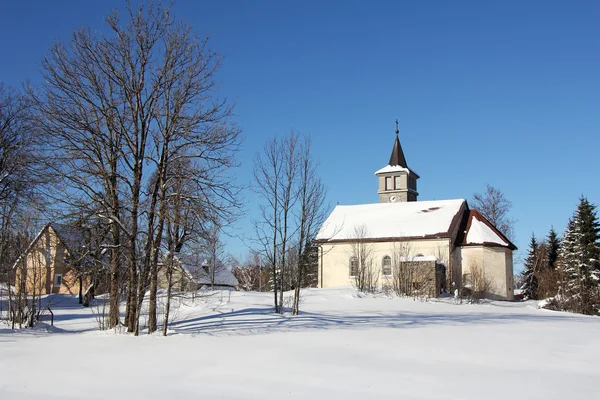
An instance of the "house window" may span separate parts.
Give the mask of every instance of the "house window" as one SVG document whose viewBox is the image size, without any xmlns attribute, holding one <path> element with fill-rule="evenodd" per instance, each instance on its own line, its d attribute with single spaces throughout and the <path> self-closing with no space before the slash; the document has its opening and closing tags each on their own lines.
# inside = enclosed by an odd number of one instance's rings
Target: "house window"
<svg viewBox="0 0 600 400">
<path fill-rule="evenodd" d="M 384 256 L 382 262 L 382 272 L 384 276 L 390 276 L 392 275 L 391 262 L 391 258 L 388 256 Z"/>
<path fill-rule="evenodd" d="M 45 249 L 44 247 L 44 256 L 47 262 L 50 262 L 51 260 L 52 252 L 51 254 L 51 249 L 50 247 L 46 247 Z"/>
<path fill-rule="evenodd" d="M 463 274 L 463 286 L 468 287 L 470 287 L 472 284 L 472 275 L 469 273 L 465 273 L 467 274 Z"/>
<path fill-rule="evenodd" d="M 393 186 L 392 177 L 386 177 L 385 180 L 385 190 L 393 190 Z"/>
<path fill-rule="evenodd" d="M 62 274 L 55 274 L 54 279 L 54 287 L 60 287 L 62 284 Z"/>
<path fill-rule="evenodd" d="M 351 277 L 357 276 L 358 272 L 358 260 L 356 257 L 352 257 L 350 260 L 350 264 L 349 271 Z"/>
</svg>

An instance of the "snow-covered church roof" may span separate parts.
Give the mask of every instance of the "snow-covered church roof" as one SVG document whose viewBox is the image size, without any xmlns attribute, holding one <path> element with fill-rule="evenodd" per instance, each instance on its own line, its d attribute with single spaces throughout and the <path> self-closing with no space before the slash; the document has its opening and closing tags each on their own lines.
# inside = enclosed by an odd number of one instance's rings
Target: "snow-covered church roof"
<svg viewBox="0 0 600 400">
<path fill-rule="evenodd" d="M 375 172 L 375 175 L 384 174 L 384 173 L 403 172 L 410 173 L 411 171 L 410 169 L 402 167 L 398 165 L 387 165 L 387 166 L 380 169 Z"/>
<path fill-rule="evenodd" d="M 361 238 L 369 239 L 419 238 L 449 237 L 455 226 L 461 222 L 462 210 L 466 208 L 466 201 L 462 198 L 452 200 L 425 201 L 390 203 L 382 203 L 342 206 L 337 205 L 322 227 L 317 236 L 317 240 L 322 242 L 352 240 L 357 238 L 357 229 L 364 227 L 365 231 Z"/>
<path fill-rule="evenodd" d="M 462 241 L 462 246 L 477 245 L 483 245 L 508 247 L 512 249 L 516 249 L 516 246 L 507 238 L 482 215 L 477 210 L 471 210 L 468 216 L 468 218 L 464 232 L 464 238 Z"/>
</svg>

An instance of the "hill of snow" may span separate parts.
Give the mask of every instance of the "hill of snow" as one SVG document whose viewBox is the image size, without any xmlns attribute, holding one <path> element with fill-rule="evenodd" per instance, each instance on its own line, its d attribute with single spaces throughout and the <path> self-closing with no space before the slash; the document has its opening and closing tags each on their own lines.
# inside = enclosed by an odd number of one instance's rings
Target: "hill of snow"
<svg viewBox="0 0 600 400">
<path fill-rule="evenodd" d="M 303 399 L 431 399 L 450 398 L 473 399 L 595 399 L 600 398 L 598 359 L 600 352 L 600 318 L 535 309 L 535 303 L 493 302 L 479 305 L 455 304 L 453 299 L 425 302 L 394 298 L 365 296 L 349 288 L 334 289 L 312 289 L 304 291 L 301 316 L 275 316 L 271 311 L 272 294 L 245 292 L 199 292 L 198 297 L 183 299 L 174 314 L 176 319 L 168 337 L 152 336 L 134 337 L 112 331 L 98 332 L 92 308 L 81 308 L 71 296 L 50 296 L 55 317 L 55 328 L 13 331 L 0 321 L 0 399 L 161 399 L 184 398 L 255 399 L 280 398 Z"/>
</svg>

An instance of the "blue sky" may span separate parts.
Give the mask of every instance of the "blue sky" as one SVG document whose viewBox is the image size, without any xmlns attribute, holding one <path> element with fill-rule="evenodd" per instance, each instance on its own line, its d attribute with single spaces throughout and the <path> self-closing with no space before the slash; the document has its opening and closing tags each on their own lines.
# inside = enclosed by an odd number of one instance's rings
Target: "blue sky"
<svg viewBox="0 0 600 400">
<path fill-rule="evenodd" d="M 394 119 L 400 120 L 400 136 L 409 167 L 420 173 L 419 199 L 471 198 L 473 193 L 484 190 L 486 182 L 502 190 L 512 202 L 518 254 L 525 254 L 531 232 L 543 237 L 551 226 L 562 232 L 582 193 L 594 203 L 600 203 L 598 155 L 600 144 L 600 2 L 594 1 L 327 1 L 210 1 L 178 1 L 173 8 L 178 17 L 194 25 L 197 33 L 211 35 L 211 46 L 225 58 L 219 75 L 222 93 L 236 102 L 236 119 L 243 129 L 245 140 L 238 177 L 241 184 L 250 182 L 253 157 L 267 137 L 295 130 L 312 136 L 331 205 L 377 202 L 377 182 L 373 172 L 387 164 L 394 139 Z M 67 40 L 74 28 L 85 25 L 100 32 L 105 30 L 104 16 L 119 2 L 65 1 L 25 1 L 3 3 L 0 30 L 0 81 L 17 86 L 26 78 L 39 83 L 39 62 L 54 39 Z M 251 215 L 239 223 L 237 232 L 251 234 L 250 220 L 257 201 L 249 192 L 243 202 Z M 229 251 L 241 257 L 246 251 L 240 239 L 229 239 Z"/>
</svg>

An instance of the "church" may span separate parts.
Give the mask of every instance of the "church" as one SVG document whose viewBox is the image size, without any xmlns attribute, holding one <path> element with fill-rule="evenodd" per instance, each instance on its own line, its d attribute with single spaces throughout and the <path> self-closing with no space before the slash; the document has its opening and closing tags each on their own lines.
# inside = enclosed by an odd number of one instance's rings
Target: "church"
<svg viewBox="0 0 600 400">
<path fill-rule="evenodd" d="M 470 210 L 465 199 L 418 201 L 417 182 L 420 176 L 408 167 L 400 142 L 397 129 L 389 164 L 375 172 L 378 182 L 379 204 L 337 205 L 321 228 L 316 239 L 319 249 L 318 272 L 318 288 L 352 285 L 360 289 L 375 290 L 393 289 L 407 295 L 426 292 L 428 296 L 437 297 L 443 293 L 482 291 L 487 298 L 503 300 L 513 300 L 513 251 L 517 248 L 498 229 L 476 210 Z"/>
</svg>

